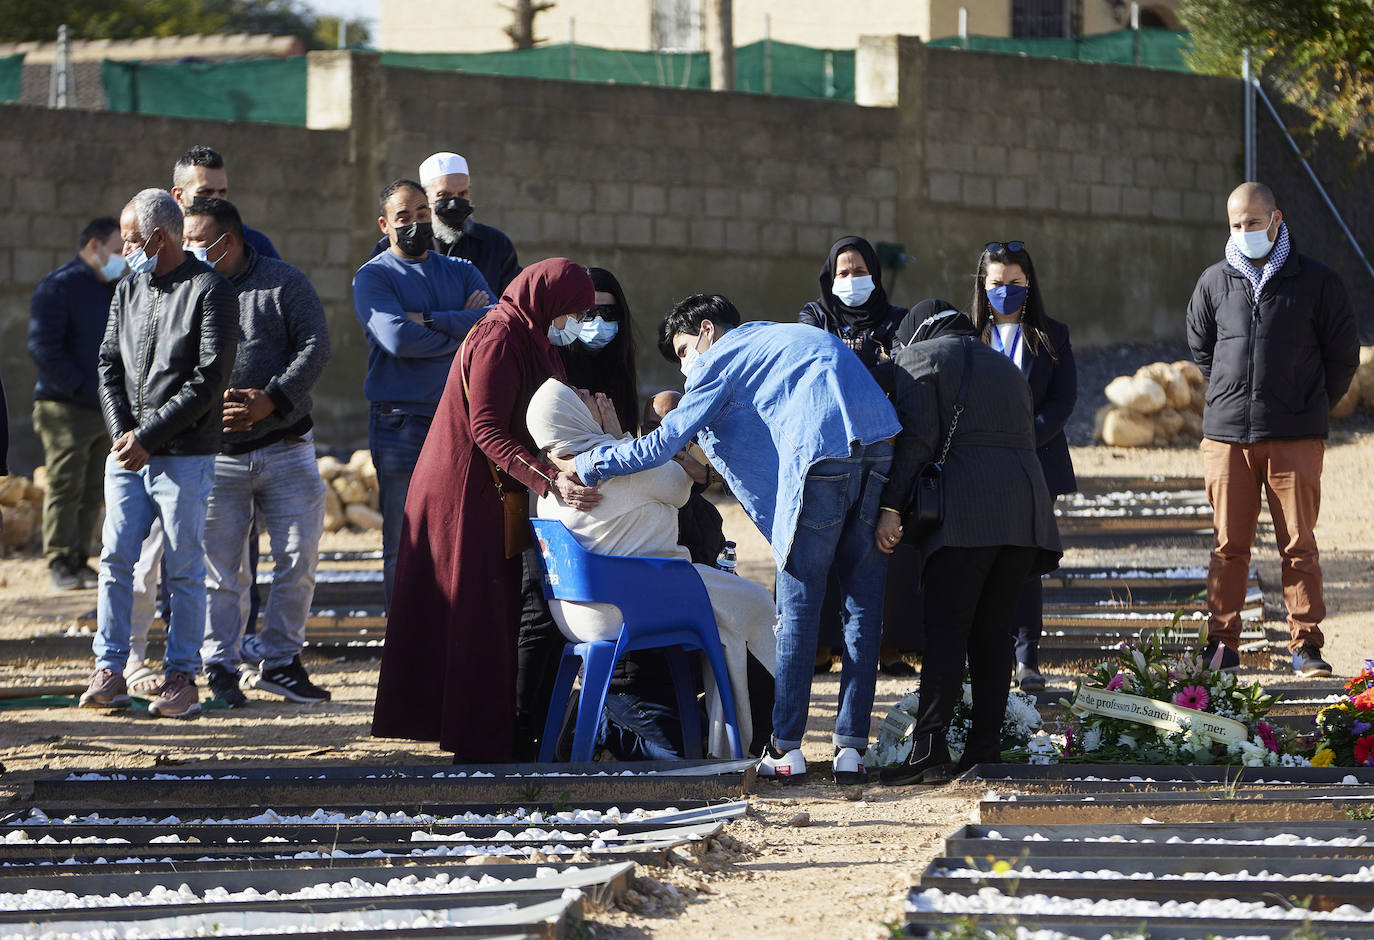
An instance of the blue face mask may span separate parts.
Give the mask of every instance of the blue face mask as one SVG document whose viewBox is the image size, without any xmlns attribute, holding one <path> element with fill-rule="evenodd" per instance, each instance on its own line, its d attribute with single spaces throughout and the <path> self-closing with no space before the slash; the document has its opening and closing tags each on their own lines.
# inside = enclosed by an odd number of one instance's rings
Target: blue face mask
<svg viewBox="0 0 1374 940">
<path fill-rule="evenodd" d="M 578 339 L 582 328 L 582 322 L 570 316 L 561 330 L 551 323 L 547 332 L 549 341 L 552 345 L 560 347 L 570 345 Z"/>
<path fill-rule="evenodd" d="M 599 349 L 604 347 L 614 339 L 618 332 L 618 323 L 614 321 L 607 321 L 602 316 L 598 315 L 588 320 L 582 322 L 579 336 L 579 340 L 590 349 Z"/>
<path fill-rule="evenodd" d="M 150 256 L 146 253 L 147 242 L 126 260 L 130 273 L 136 276 L 150 273 L 155 269 L 157 262 L 157 254 Z"/>
<path fill-rule="evenodd" d="M 100 269 L 101 276 L 108 282 L 112 282 L 122 276 L 128 266 L 126 259 L 120 254 L 116 253 L 112 253 L 107 261 Z"/>
<path fill-rule="evenodd" d="M 1028 286 L 1009 284 L 986 289 L 986 293 L 990 303 L 998 314 L 1004 315 L 1013 314 L 1020 310 L 1025 303 L 1028 293 Z"/>
</svg>

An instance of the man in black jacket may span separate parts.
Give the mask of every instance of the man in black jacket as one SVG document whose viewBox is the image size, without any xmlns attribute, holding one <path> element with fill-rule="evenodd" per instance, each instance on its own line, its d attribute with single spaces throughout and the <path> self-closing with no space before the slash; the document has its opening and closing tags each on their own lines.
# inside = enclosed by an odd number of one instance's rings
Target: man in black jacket
<svg viewBox="0 0 1374 940">
<path fill-rule="evenodd" d="M 1208 575 L 1208 655 L 1224 669 L 1237 669 L 1242 609 L 1262 491 L 1267 495 L 1282 563 L 1281 579 L 1291 637 L 1289 646 L 1295 674 L 1305 677 L 1329 676 L 1332 668 L 1320 656 L 1324 640 L 1319 624 L 1325 615 L 1319 554 L 1314 534 L 1320 502 L 1320 481 L 1330 408 L 1344 395 L 1359 363 L 1356 325 L 1348 294 L 1335 271 L 1296 251 L 1270 188 L 1252 181 L 1235 189 L 1226 203 L 1230 230 L 1224 260 L 1207 269 L 1198 281 L 1187 311 L 1188 337 L 1193 356 L 1208 381 L 1202 443 L 1206 488 L 1214 513 L 1215 538 Z"/>
<path fill-rule="evenodd" d="M 430 156 L 419 166 L 419 178 L 432 212 L 433 250 L 443 255 L 462 258 L 472 262 L 478 269 L 497 300 L 521 269 L 512 241 L 501 230 L 472 220 L 471 183 L 467 161 L 457 153 L 441 152 Z M 372 258 L 389 248 L 389 240 L 385 236 L 374 245 Z"/>
<path fill-rule="evenodd" d="M 235 357 L 240 319 L 235 291 L 226 279 L 183 248 L 183 215 L 174 198 L 166 191 L 151 189 L 140 192 L 124 209 L 119 221 L 130 274 L 117 286 L 99 356 L 101 406 L 113 444 L 105 469 L 106 520 L 104 525 L 97 612 L 96 667 L 80 705 L 95 707 L 124 707 L 130 700 L 123 675 L 130 648 L 133 567 L 155 518 L 163 524 L 171 608 L 164 659 L 165 677 L 148 709 L 152 714 L 189 719 L 201 711 L 194 682 L 206 617 L 204 527 L 221 435 L 221 402 Z"/>
<path fill-rule="evenodd" d="M 103 217 L 91 220 L 80 233 L 78 255 L 41 280 L 32 296 L 27 348 L 38 369 L 34 396 L 33 423 L 43 445 L 48 476 L 43 511 L 43 547 L 54 589 L 96 588 L 97 576 L 87 563 L 91 536 L 102 506 L 104 461 L 110 444 L 99 405 L 97 357 L 116 283 L 125 270 L 119 223 L 115 218 Z"/>
</svg>

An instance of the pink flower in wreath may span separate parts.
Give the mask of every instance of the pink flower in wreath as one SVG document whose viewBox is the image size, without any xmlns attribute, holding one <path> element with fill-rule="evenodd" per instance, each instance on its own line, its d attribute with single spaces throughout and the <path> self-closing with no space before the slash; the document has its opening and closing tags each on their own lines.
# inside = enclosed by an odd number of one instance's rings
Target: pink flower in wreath
<svg viewBox="0 0 1374 940">
<path fill-rule="evenodd" d="M 1256 731 L 1262 742 L 1270 752 L 1277 753 L 1280 749 L 1277 732 L 1271 724 L 1262 720 L 1256 723 Z"/>
<path fill-rule="evenodd" d="M 1122 689 L 1124 685 L 1124 674 L 1117 672 L 1104 688 L 1109 691 L 1116 691 Z"/>
<path fill-rule="evenodd" d="M 1211 699 L 1205 687 L 1195 685 L 1185 687 L 1174 696 L 1174 704 L 1196 710 L 1203 710 Z"/>
</svg>

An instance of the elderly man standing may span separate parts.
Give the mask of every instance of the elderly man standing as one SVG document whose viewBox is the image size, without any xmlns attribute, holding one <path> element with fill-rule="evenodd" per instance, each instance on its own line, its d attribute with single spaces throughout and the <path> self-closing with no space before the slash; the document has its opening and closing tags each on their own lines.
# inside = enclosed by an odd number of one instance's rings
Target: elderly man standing
<svg viewBox="0 0 1374 940">
<path fill-rule="evenodd" d="M 758 765 L 758 774 L 794 782 L 804 778 L 807 769 L 801 748 L 807 722 L 821 605 L 833 565 L 843 590 L 845 634 L 838 714 L 833 735 L 835 780 L 854 785 L 868 779 L 864 765 L 876 679 L 887 559 L 873 543 L 880 501 L 893 455 L 892 439 L 902 428 L 895 411 L 864 365 L 838 338 L 809 326 L 758 322 L 741 325 L 738 310 L 720 295 L 695 295 L 680 302 L 662 323 L 660 349 L 687 376 L 682 400 L 653 433 L 578 454 L 572 466 L 586 485 L 667 463 L 695 438 L 762 533 L 769 537 L 777 567 L 777 659 L 773 717 L 774 735 Z"/>
<path fill-rule="evenodd" d="M 118 219 L 103 217 L 90 221 L 80 234 L 78 255 L 40 281 L 32 296 L 27 348 L 38 369 L 32 421 L 43 445 L 49 480 L 43 507 L 43 547 L 54 589 L 95 588 L 98 578 L 87 562 L 92 532 L 102 507 L 103 467 L 110 443 L 99 406 L 97 357 L 115 287 L 126 268 Z"/>
<path fill-rule="evenodd" d="M 189 250 L 226 277 L 238 291 L 240 339 L 224 401 L 222 442 L 215 467 L 205 526 L 208 601 L 202 658 L 212 696 L 235 708 L 247 703 L 238 681 L 250 572 L 245 576 L 243 561 L 255 514 L 266 524 L 274 560 L 272 583 L 258 640 L 262 655 L 261 668 L 249 674 L 252 687 L 298 702 L 328 701 L 330 693 L 312 683 L 300 660 L 313 593 L 325 504 L 325 487 L 316 466 L 310 391 L 329 361 L 330 347 L 323 306 L 305 274 L 281 260 L 263 257 L 246 244 L 238 210 L 224 199 L 199 197 L 185 211 L 185 240 Z"/>
<path fill-rule="evenodd" d="M 431 211 L 423 188 L 413 180 L 398 179 L 381 191 L 378 223 L 390 246 L 361 267 L 353 280 L 354 307 L 369 344 L 368 370 L 363 389 L 370 403 L 369 442 L 377 475 L 383 526 L 384 589 L 389 609 L 407 491 L 417 461 L 444 388 L 454 354 L 472 326 L 491 308 L 493 298 L 476 266 L 464 259 L 444 256 L 433 250 Z"/>
<path fill-rule="evenodd" d="M 201 711 L 193 678 L 199 667 L 198 649 L 204 632 L 206 602 L 204 536 L 206 507 L 214 479 L 214 459 L 221 442 L 221 401 L 232 368 L 238 336 L 238 305 L 230 283 L 183 248 L 183 215 L 175 200 L 166 190 L 142 190 L 124 209 L 119 221 L 130 273 L 117 288 L 99 355 L 101 403 L 113 445 L 105 469 L 106 506 L 97 609 L 96 667 L 80 705 L 96 707 L 125 707 L 130 701 L 123 673 L 130 651 L 133 567 L 155 519 L 161 521 L 165 535 L 171 614 L 167 630 L 164 679 L 148 708 L 151 714 L 189 719 Z"/>
<path fill-rule="evenodd" d="M 1218 657 L 1221 668 L 1237 669 L 1242 609 L 1262 492 L 1267 496 L 1281 559 L 1281 580 L 1291 636 L 1289 645 L 1294 672 L 1301 677 L 1330 676 L 1332 667 L 1320 655 L 1324 640 L 1319 624 L 1325 615 L 1322 575 L 1314 532 L 1320 504 L 1320 483 L 1330 407 L 1344 395 L 1358 366 L 1358 340 L 1351 302 L 1337 274 L 1315 259 L 1297 252 L 1271 189 L 1253 181 L 1234 189 L 1226 203 L 1230 232 L 1224 258 L 1200 276 L 1187 310 L 1188 339 L 1194 359 L 1208 380 L 1202 444 L 1206 490 L 1214 512 L 1215 537 L 1208 574 L 1208 656 Z"/>
<path fill-rule="evenodd" d="M 440 254 L 467 259 L 475 265 L 498 298 L 521 269 L 512 241 L 500 230 L 473 220 L 472 190 L 468 163 L 463 156 L 450 152 L 438 152 L 429 157 L 419 166 L 419 178 L 431 207 L 435 250 Z M 374 247 L 373 257 L 389 248 L 388 239 L 382 238 Z"/>
</svg>

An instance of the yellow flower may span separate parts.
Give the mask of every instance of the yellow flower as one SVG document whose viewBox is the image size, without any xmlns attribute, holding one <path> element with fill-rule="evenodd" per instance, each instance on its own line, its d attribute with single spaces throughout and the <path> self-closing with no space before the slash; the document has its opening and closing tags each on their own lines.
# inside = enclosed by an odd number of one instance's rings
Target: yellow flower
<svg viewBox="0 0 1374 940">
<path fill-rule="evenodd" d="M 1317 750 L 1311 760 L 1311 765 L 1315 767 L 1327 767 L 1332 765 L 1335 757 L 1333 749 L 1323 747 Z"/>
</svg>

